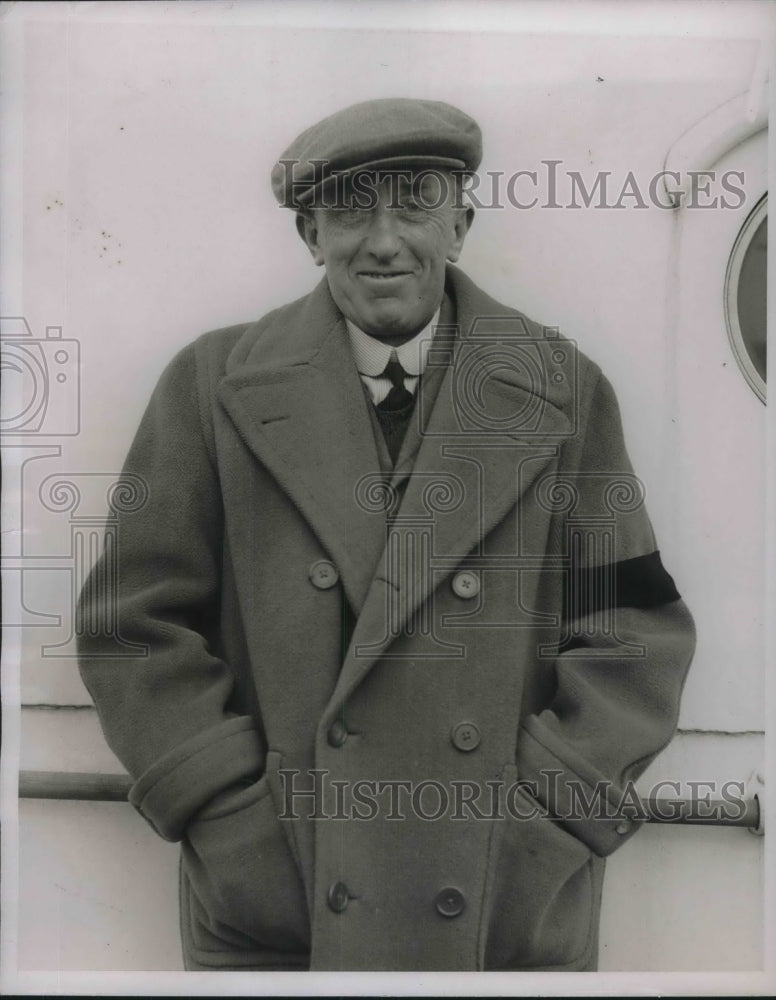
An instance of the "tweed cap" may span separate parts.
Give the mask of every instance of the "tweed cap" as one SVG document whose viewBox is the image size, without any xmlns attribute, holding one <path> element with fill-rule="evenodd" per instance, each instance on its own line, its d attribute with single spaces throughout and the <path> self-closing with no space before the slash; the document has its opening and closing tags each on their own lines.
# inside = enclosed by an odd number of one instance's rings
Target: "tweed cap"
<svg viewBox="0 0 776 1000">
<path fill-rule="evenodd" d="M 405 167 L 420 167 L 474 172 L 479 165 L 482 154 L 482 140 L 480 128 L 474 120 L 456 107 L 443 102 L 414 99 L 392 98 L 367 101 L 349 107 L 335 113 L 307 129 L 294 140 L 276 163 L 271 174 L 272 191 L 282 206 L 297 209 L 311 202 L 315 193 L 328 180 L 360 170 L 387 170 Z"/>
</svg>

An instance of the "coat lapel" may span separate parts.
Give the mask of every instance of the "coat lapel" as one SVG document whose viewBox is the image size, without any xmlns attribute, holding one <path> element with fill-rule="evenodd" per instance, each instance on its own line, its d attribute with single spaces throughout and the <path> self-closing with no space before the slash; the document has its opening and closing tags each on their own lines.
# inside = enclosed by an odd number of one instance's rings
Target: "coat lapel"
<svg viewBox="0 0 776 1000">
<path fill-rule="evenodd" d="M 573 376 L 569 376 L 570 343 L 546 341 L 540 328 L 485 296 L 458 269 L 450 268 L 451 292 L 457 307 L 457 326 L 453 344 L 433 349 L 429 364 L 446 368 L 431 414 L 418 414 L 419 425 L 425 427 L 411 472 L 399 459 L 393 482 L 408 474 L 408 484 L 388 532 L 387 542 L 362 609 L 331 705 L 340 705 L 402 630 L 417 628 L 416 612 L 464 559 L 481 555 L 483 539 L 517 504 L 536 478 L 554 462 L 559 446 L 573 427 Z"/>
<path fill-rule="evenodd" d="M 310 524 L 339 571 L 348 598 L 356 614 L 360 611 L 385 542 L 383 520 L 357 499 L 358 485 L 380 469 L 375 442 L 362 385 L 352 358 L 345 325 L 324 280 L 310 296 L 297 303 L 258 336 L 255 327 L 245 332 L 244 345 L 235 352 L 237 359 L 219 387 L 219 398 L 248 447 L 270 472 Z"/>
</svg>

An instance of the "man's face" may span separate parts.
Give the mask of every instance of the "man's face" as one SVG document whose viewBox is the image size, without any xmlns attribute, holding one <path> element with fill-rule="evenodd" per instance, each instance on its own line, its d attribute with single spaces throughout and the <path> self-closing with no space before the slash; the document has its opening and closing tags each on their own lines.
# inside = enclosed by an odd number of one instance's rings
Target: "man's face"
<svg viewBox="0 0 776 1000">
<path fill-rule="evenodd" d="M 324 265 L 332 296 L 343 314 L 365 332 L 396 345 L 406 341 L 427 324 L 439 305 L 444 291 L 445 262 L 458 259 L 474 210 L 456 206 L 456 190 L 452 176 L 427 173 L 424 179 L 405 171 L 402 176 L 359 175 L 360 189 L 350 186 L 337 201 L 330 199 L 331 207 L 320 207 L 298 214 L 297 226 L 317 265 Z"/>
</svg>

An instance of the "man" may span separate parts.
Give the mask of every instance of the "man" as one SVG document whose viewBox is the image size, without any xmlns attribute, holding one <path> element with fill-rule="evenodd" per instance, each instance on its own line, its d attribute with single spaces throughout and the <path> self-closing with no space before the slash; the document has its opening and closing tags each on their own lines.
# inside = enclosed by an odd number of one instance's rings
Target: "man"
<svg viewBox="0 0 776 1000">
<path fill-rule="evenodd" d="M 184 952 L 188 969 L 595 969 L 603 859 L 634 833 L 632 783 L 671 737 L 693 644 L 692 620 L 663 566 L 624 447 L 615 396 L 598 368 L 566 340 L 491 299 L 455 267 L 474 214 L 461 189 L 481 159 L 480 129 L 466 114 L 443 103 L 395 99 L 355 105 L 319 123 L 297 138 L 272 171 L 273 189 L 326 278 L 310 294 L 254 323 L 205 335 L 178 354 L 160 379 L 127 460 L 126 470 L 147 483 L 148 503 L 120 520 L 118 628 L 123 640 L 142 644 L 148 656 L 113 659 L 101 601 L 99 564 L 83 592 L 82 670 L 110 743 L 135 780 L 130 800 L 164 838 L 182 841 L 181 899 Z"/>
</svg>

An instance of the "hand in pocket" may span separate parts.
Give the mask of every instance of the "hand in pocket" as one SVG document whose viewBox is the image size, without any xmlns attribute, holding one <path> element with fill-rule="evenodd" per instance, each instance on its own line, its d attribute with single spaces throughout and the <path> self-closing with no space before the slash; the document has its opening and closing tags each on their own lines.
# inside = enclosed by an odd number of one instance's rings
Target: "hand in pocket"
<svg viewBox="0 0 776 1000">
<path fill-rule="evenodd" d="M 209 917 L 211 933 L 220 924 L 246 935 L 261 946 L 278 951 L 302 952 L 309 948 L 310 932 L 304 887 L 278 816 L 267 778 L 263 778 L 248 787 L 236 788 L 221 796 L 190 825 L 183 842 L 183 862 L 193 890 Z"/>
</svg>

